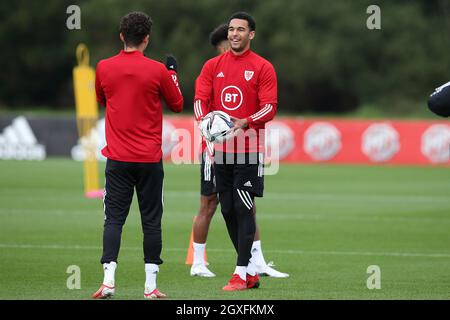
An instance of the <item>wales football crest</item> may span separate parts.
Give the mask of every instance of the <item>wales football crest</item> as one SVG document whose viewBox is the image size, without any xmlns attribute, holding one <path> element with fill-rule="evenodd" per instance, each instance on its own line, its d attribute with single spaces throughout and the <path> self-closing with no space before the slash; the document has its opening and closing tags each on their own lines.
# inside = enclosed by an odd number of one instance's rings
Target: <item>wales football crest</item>
<svg viewBox="0 0 450 320">
<path fill-rule="evenodd" d="M 254 71 L 250 71 L 246 70 L 245 69 L 244 76 L 247 81 L 251 80 L 254 74 Z"/>
</svg>

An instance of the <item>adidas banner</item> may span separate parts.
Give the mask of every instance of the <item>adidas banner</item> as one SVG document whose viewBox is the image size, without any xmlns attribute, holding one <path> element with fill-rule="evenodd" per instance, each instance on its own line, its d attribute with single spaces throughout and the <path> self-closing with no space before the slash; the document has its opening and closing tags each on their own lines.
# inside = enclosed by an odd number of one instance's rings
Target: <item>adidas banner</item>
<svg viewBox="0 0 450 320">
<path fill-rule="evenodd" d="M 75 119 L 67 118 L 31 118 L 22 116 L 12 117 L 1 116 L 0 121 L 0 160 L 42 160 L 49 156 L 66 156 L 70 155 L 70 148 L 77 143 L 77 129 Z"/>
<path fill-rule="evenodd" d="M 267 124 L 265 133 L 266 161 L 276 152 L 277 157 L 281 162 L 304 163 L 380 164 L 417 165 L 450 165 L 450 124 L 445 121 L 413 120 L 383 120 L 311 119 L 278 117 Z M 105 160 L 100 151 L 106 145 L 104 118 L 99 119 L 96 126 L 85 136 L 79 139 L 75 117 L 35 117 L 13 116 L 0 118 L 0 160 L 42 160 L 49 156 L 57 156 L 70 157 L 80 162 L 85 159 L 84 146 L 94 141 L 97 145 L 97 159 Z M 165 116 L 163 121 L 162 148 L 164 160 L 179 163 L 197 163 L 201 142 L 201 138 L 193 117 L 185 116 Z"/>
</svg>

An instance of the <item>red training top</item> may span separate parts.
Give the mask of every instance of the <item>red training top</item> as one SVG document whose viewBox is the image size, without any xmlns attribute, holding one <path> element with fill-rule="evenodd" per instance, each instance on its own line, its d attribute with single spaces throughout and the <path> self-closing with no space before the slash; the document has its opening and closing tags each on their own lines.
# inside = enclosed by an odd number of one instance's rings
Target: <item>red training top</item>
<svg viewBox="0 0 450 320">
<path fill-rule="evenodd" d="M 241 119 L 246 118 L 248 122 L 248 129 L 242 131 L 233 139 L 237 146 L 229 143 L 215 144 L 215 149 L 230 152 L 256 152 L 264 150 L 264 134 L 260 130 L 265 128 L 265 123 L 273 119 L 277 110 L 277 80 L 275 71 L 272 64 L 249 49 L 241 55 L 236 55 L 230 50 L 225 53 L 209 60 L 205 63 L 196 82 L 194 105 L 195 120 L 200 120 L 211 111 L 217 110 L 225 112 L 231 116 Z M 243 135 L 253 136 L 247 132 L 249 128 L 256 130 L 255 136 L 257 143 L 250 143 L 248 138 L 244 143 L 237 142 Z"/>
<path fill-rule="evenodd" d="M 162 111 L 161 96 L 165 99 L 167 105 L 173 112 L 181 112 L 183 108 L 183 97 L 179 88 L 176 72 L 167 70 L 164 64 L 148 58 L 139 51 L 126 52 L 122 50 L 119 54 L 99 62 L 96 69 L 96 80 L 95 85 L 98 102 L 106 107 L 105 132 L 107 144 L 102 151 L 103 155 L 110 159 L 127 162 L 159 162 L 162 158 L 161 144 L 162 140 Z"/>
</svg>

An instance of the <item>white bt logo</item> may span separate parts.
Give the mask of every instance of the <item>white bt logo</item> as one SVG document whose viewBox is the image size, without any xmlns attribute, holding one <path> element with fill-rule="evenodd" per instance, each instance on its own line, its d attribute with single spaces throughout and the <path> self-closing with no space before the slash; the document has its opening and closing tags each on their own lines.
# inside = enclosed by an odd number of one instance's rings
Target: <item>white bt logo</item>
<svg viewBox="0 0 450 320">
<path fill-rule="evenodd" d="M 237 99 L 238 95 L 239 96 L 238 94 L 234 94 L 226 93 L 225 96 L 225 102 L 231 102 L 236 103 Z"/>
<path fill-rule="evenodd" d="M 239 108 L 242 104 L 243 100 L 243 96 L 242 92 L 238 87 L 234 86 L 227 86 L 222 90 L 221 97 L 221 102 L 223 107 L 227 110 L 235 110 Z"/>
</svg>

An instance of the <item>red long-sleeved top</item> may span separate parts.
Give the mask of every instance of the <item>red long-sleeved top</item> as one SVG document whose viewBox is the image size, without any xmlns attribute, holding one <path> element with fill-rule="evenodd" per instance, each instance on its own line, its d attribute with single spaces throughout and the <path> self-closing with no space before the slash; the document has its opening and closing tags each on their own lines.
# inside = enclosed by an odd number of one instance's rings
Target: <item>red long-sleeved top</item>
<svg viewBox="0 0 450 320">
<path fill-rule="evenodd" d="M 277 80 L 275 71 L 271 63 L 250 50 L 246 51 L 241 55 L 235 55 L 231 50 L 221 55 L 213 58 L 205 63 L 196 82 L 194 105 L 194 112 L 196 120 L 201 120 L 208 112 L 216 110 L 223 111 L 231 116 L 241 119 L 246 118 L 248 122 L 248 128 L 256 130 L 257 146 L 253 143 L 239 143 L 233 148 L 224 144 L 215 145 L 216 149 L 228 152 L 253 152 L 262 151 L 264 147 L 264 135 L 260 136 L 260 129 L 264 129 L 265 123 L 273 119 L 277 110 Z M 241 136 L 249 129 L 240 132 Z M 233 140 L 238 141 L 239 134 Z"/>
<path fill-rule="evenodd" d="M 168 71 L 165 66 L 161 63 L 146 57 L 139 51 L 126 52 L 122 50 L 119 54 L 99 62 L 96 69 L 96 78 L 95 85 L 98 102 L 106 107 L 105 128 L 106 141 L 107 145 L 102 149 L 102 154 L 109 159 L 128 162 L 159 162 L 162 157 L 161 145 L 162 141 L 162 108 L 161 97 L 165 99 L 167 106 L 174 112 L 181 112 L 183 108 L 183 97 L 179 88 L 176 72 Z"/>
</svg>

